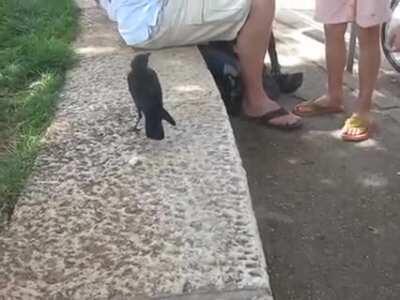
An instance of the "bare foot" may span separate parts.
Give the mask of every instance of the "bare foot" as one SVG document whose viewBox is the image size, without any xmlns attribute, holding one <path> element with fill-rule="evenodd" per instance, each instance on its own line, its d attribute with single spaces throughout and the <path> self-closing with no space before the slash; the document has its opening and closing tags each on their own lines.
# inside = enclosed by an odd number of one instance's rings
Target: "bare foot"
<svg viewBox="0 0 400 300">
<path fill-rule="evenodd" d="M 373 127 L 373 123 L 368 115 L 353 114 L 346 122 L 342 130 L 342 138 L 347 141 L 351 141 L 356 142 L 363 141 L 369 138 L 374 126 Z"/>
<path fill-rule="evenodd" d="M 298 104 L 294 110 L 294 114 L 305 117 L 309 116 L 313 116 L 332 113 L 339 113 L 344 110 L 343 103 L 343 98 L 330 98 L 327 94 L 313 100 Z"/>
<path fill-rule="evenodd" d="M 343 98 L 331 98 L 327 95 L 322 95 L 322 96 L 313 100 L 301 103 L 297 106 L 300 112 L 312 112 L 313 106 L 317 106 L 323 108 L 339 108 L 343 109 Z"/>
</svg>

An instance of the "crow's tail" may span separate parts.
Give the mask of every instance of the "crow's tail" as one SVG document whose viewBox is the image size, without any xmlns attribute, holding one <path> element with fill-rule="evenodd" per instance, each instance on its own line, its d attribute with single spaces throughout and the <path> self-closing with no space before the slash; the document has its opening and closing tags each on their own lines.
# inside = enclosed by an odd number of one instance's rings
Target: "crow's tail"
<svg viewBox="0 0 400 300">
<path fill-rule="evenodd" d="M 169 123 L 174 126 L 176 126 L 176 123 L 172 116 L 163 108 L 162 113 L 162 119 L 166 120 Z"/>
<path fill-rule="evenodd" d="M 164 139 L 164 129 L 162 123 L 162 119 L 159 114 L 145 114 L 145 124 L 146 136 L 151 139 L 157 140 L 161 140 Z"/>
</svg>

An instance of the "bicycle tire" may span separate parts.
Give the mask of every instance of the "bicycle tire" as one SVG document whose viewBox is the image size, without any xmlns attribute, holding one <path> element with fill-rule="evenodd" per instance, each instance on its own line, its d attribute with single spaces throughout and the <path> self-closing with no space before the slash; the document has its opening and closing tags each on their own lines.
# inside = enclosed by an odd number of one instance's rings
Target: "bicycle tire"
<svg viewBox="0 0 400 300">
<path fill-rule="evenodd" d="M 385 22 L 382 26 L 381 33 L 381 41 L 383 50 L 385 57 L 390 64 L 396 71 L 400 73 L 400 59 L 395 59 L 393 55 L 395 55 L 394 52 L 389 51 L 386 46 L 387 44 L 387 28 L 389 24 Z M 396 0 L 394 0 L 391 7 L 393 11 L 399 4 L 400 6 L 400 1 Z M 396 55 L 400 56 L 400 53 Z"/>
</svg>

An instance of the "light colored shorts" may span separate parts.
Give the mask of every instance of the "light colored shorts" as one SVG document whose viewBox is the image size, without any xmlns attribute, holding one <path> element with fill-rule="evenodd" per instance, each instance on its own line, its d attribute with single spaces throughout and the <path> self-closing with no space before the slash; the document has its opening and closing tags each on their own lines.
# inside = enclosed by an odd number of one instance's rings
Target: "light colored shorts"
<svg viewBox="0 0 400 300">
<path fill-rule="evenodd" d="M 363 27 L 370 27 L 381 24 L 388 21 L 391 15 L 390 4 L 390 0 L 316 0 L 316 9 L 315 18 L 316 20 L 325 24 L 339 24 L 343 23 L 354 22 Z"/>
<path fill-rule="evenodd" d="M 245 23 L 250 12 L 251 4 L 251 0 L 167 0 L 162 12 L 160 14 L 158 24 L 149 40 L 133 47 L 139 48 L 156 49 L 167 47 L 199 44 L 211 41 L 224 41 L 234 40 Z"/>
</svg>

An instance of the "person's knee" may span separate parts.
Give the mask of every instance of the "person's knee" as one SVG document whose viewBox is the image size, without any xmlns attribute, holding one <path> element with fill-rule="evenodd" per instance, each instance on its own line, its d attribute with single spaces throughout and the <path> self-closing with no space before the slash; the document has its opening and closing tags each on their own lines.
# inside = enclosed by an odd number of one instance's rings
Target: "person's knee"
<svg viewBox="0 0 400 300">
<path fill-rule="evenodd" d="M 256 6 L 266 7 L 275 6 L 275 2 L 277 1 L 274 0 L 248 0 L 251 1 L 252 5 L 258 5 Z"/>
<path fill-rule="evenodd" d="M 275 13 L 275 0 L 248 0 L 251 1 L 251 11 L 255 11 L 258 12 L 263 11 L 269 13 L 269 14 L 274 13 Z"/>
<path fill-rule="evenodd" d="M 341 40 L 343 40 L 347 27 L 347 25 L 345 24 L 326 24 L 325 27 L 325 31 L 328 39 Z"/>
<path fill-rule="evenodd" d="M 380 32 L 380 25 L 379 25 L 371 27 L 363 28 L 359 28 L 359 35 L 358 33 L 359 38 L 359 42 L 361 47 L 364 45 L 372 45 L 376 44 L 376 46 L 379 46 Z"/>
</svg>

